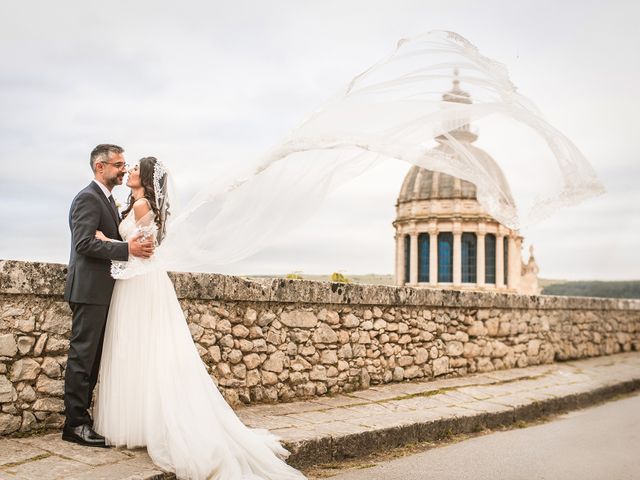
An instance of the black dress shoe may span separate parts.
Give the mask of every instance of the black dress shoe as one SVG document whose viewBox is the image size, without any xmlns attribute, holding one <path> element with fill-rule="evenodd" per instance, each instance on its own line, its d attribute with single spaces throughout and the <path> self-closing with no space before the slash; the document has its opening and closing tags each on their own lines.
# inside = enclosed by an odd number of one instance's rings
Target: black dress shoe
<svg viewBox="0 0 640 480">
<path fill-rule="evenodd" d="M 73 427 L 66 426 L 63 428 L 62 439 L 71 442 L 86 446 L 107 448 L 104 437 L 95 432 L 89 424 L 84 424 L 79 426 Z"/>
</svg>

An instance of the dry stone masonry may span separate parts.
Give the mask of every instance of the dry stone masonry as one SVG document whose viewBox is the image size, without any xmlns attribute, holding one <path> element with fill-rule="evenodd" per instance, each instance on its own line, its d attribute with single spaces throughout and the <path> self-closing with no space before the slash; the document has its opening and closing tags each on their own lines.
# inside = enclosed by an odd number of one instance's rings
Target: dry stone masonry
<svg viewBox="0 0 640 480">
<path fill-rule="evenodd" d="M 640 301 L 630 300 L 511 295 L 313 282 L 296 280 L 251 281 L 237 277 L 209 274 L 180 273 L 171 274 L 197 350 L 226 399 L 233 404 L 283 401 L 352 391 L 383 383 L 434 379 L 609 354 L 640 349 Z M 0 436 L 47 427 L 60 427 L 64 420 L 63 381 L 71 324 L 71 312 L 62 298 L 65 265 L 0 260 Z"/>
</svg>

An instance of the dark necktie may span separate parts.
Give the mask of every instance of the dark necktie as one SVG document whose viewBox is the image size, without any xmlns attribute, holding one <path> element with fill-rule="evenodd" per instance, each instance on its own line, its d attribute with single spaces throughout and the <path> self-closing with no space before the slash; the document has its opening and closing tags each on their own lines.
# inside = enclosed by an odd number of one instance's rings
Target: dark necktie
<svg viewBox="0 0 640 480">
<path fill-rule="evenodd" d="M 109 202 L 110 203 L 112 208 L 116 215 L 116 218 L 120 219 L 119 218 L 119 213 L 117 209 L 115 201 L 112 195 L 111 194 L 108 198 Z"/>
</svg>

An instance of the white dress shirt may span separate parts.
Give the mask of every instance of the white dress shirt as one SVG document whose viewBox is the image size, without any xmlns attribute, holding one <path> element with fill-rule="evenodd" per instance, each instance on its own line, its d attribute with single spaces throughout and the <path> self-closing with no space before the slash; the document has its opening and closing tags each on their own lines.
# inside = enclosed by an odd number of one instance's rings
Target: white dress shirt
<svg viewBox="0 0 640 480">
<path fill-rule="evenodd" d="M 107 187 L 100 182 L 96 179 L 94 178 L 93 180 L 100 188 L 104 194 L 107 198 L 108 200 L 112 195 L 112 194 Z M 126 241 L 124 241 L 113 239 L 112 241 L 120 243 L 126 243 Z M 114 200 L 115 202 L 115 197 Z"/>
<path fill-rule="evenodd" d="M 100 188 L 108 200 L 112 195 L 111 191 L 104 185 L 96 179 L 94 178 L 93 180 Z"/>
</svg>

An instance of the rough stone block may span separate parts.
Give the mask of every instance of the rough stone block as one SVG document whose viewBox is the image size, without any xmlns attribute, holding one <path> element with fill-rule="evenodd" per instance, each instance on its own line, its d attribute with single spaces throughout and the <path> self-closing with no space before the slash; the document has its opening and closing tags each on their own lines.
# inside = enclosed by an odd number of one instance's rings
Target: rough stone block
<svg viewBox="0 0 640 480">
<path fill-rule="evenodd" d="M 540 340 L 535 339 L 530 341 L 529 342 L 527 348 L 527 355 L 532 356 L 537 356 L 540 350 L 541 342 Z"/>
<path fill-rule="evenodd" d="M 487 330 L 487 334 L 492 337 L 497 336 L 500 323 L 498 319 L 496 318 L 491 318 L 486 321 L 485 324 Z"/>
<path fill-rule="evenodd" d="M 65 338 L 50 337 L 46 343 L 45 352 L 50 353 L 65 353 L 68 351 L 70 340 Z"/>
<path fill-rule="evenodd" d="M 289 312 L 284 312 L 281 314 L 280 321 L 285 325 L 291 328 L 314 328 L 318 323 L 318 319 L 314 313 L 309 311 L 303 311 L 296 310 Z"/>
<path fill-rule="evenodd" d="M 285 355 L 282 351 L 277 351 L 272 354 L 269 357 L 263 364 L 263 369 L 269 372 L 273 372 L 278 373 L 282 372 L 284 368 L 284 363 Z"/>
<path fill-rule="evenodd" d="M 263 371 L 262 374 L 262 381 L 263 385 L 274 385 L 278 383 L 278 378 L 276 374 L 272 372 L 268 371 Z"/>
<path fill-rule="evenodd" d="M 64 380 L 55 380 L 48 378 L 45 374 L 40 374 L 36 383 L 36 392 L 42 394 L 50 396 L 57 396 L 62 397 L 64 393 Z"/>
<path fill-rule="evenodd" d="M 448 373 L 449 369 L 449 359 L 446 355 L 442 357 L 438 358 L 433 361 L 433 376 L 439 376 Z"/>
<path fill-rule="evenodd" d="M 462 355 L 464 351 L 464 347 L 462 342 L 458 341 L 451 341 L 447 343 L 447 354 L 450 356 L 458 356 Z"/>
<path fill-rule="evenodd" d="M 337 354 L 335 350 L 323 350 L 321 354 L 321 358 L 320 359 L 321 363 L 325 364 L 326 365 L 333 365 L 337 364 L 338 360 Z"/>
<path fill-rule="evenodd" d="M 509 349 L 509 347 L 502 342 L 496 340 L 496 341 L 492 342 L 492 356 L 498 358 L 503 357 L 508 353 Z"/>
<path fill-rule="evenodd" d="M 471 336 L 483 336 L 487 335 L 488 331 L 488 330 L 481 321 L 476 321 L 468 328 L 467 333 Z"/>
<path fill-rule="evenodd" d="M 404 378 L 404 370 L 403 368 L 398 366 L 394 368 L 392 376 L 393 381 L 394 381 L 398 382 L 403 380 Z"/>
<path fill-rule="evenodd" d="M 2 334 L 0 337 L 0 356 L 13 357 L 18 351 L 18 347 L 13 334 Z"/>
<path fill-rule="evenodd" d="M 416 365 L 420 365 L 423 364 L 428 361 L 429 357 L 429 352 L 424 348 L 417 348 L 414 357 L 414 361 Z"/>
<path fill-rule="evenodd" d="M 34 403 L 33 408 L 34 411 L 49 412 L 55 412 L 60 413 L 64 411 L 64 400 L 57 398 L 40 398 Z"/>
<path fill-rule="evenodd" d="M 44 316 L 40 330 L 44 332 L 53 333 L 60 335 L 67 335 L 71 330 L 71 312 L 69 307 L 66 303 L 60 302 L 55 302 L 50 308 L 45 311 Z"/>
<path fill-rule="evenodd" d="M 358 317 L 351 313 L 349 313 L 343 318 L 342 322 L 344 327 L 347 328 L 354 328 L 360 325 L 360 320 Z"/>
<path fill-rule="evenodd" d="M 7 435 L 16 432 L 20 427 L 22 423 L 22 419 L 20 416 L 0 413 L 0 435 Z"/>
<path fill-rule="evenodd" d="M 243 360 L 248 369 L 253 369 L 257 367 L 262 363 L 259 355 L 255 353 L 251 353 L 251 354 L 246 355 Z"/>
<path fill-rule="evenodd" d="M 11 381 L 9 381 L 5 375 L 0 375 L 0 403 L 5 403 L 15 401 L 17 397 L 16 391 Z"/>
<path fill-rule="evenodd" d="M 35 360 L 28 358 L 24 359 L 21 359 L 14 362 L 11 368 L 10 372 L 9 377 L 12 382 L 26 380 L 35 380 L 40 372 L 41 368 L 39 364 Z"/>
<path fill-rule="evenodd" d="M 487 372 L 492 371 L 494 370 L 494 366 L 490 359 L 485 357 L 477 359 L 477 371 L 480 372 Z"/>
<path fill-rule="evenodd" d="M 314 332 L 312 336 L 312 341 L 315 343 L 321 343 L 330 344 L 338 342 L 338 336 L 336 332 L 332 328 L 325 324 L 321 324 Z"/>
<path fill-rule="evenodd" d="M 480 347 L 476 344 L 471 342 L 464 344 L 464 348 L 463 355 L 466 358 L 473 358 L 479 356 L 481 351 Z"/>
</svg>

